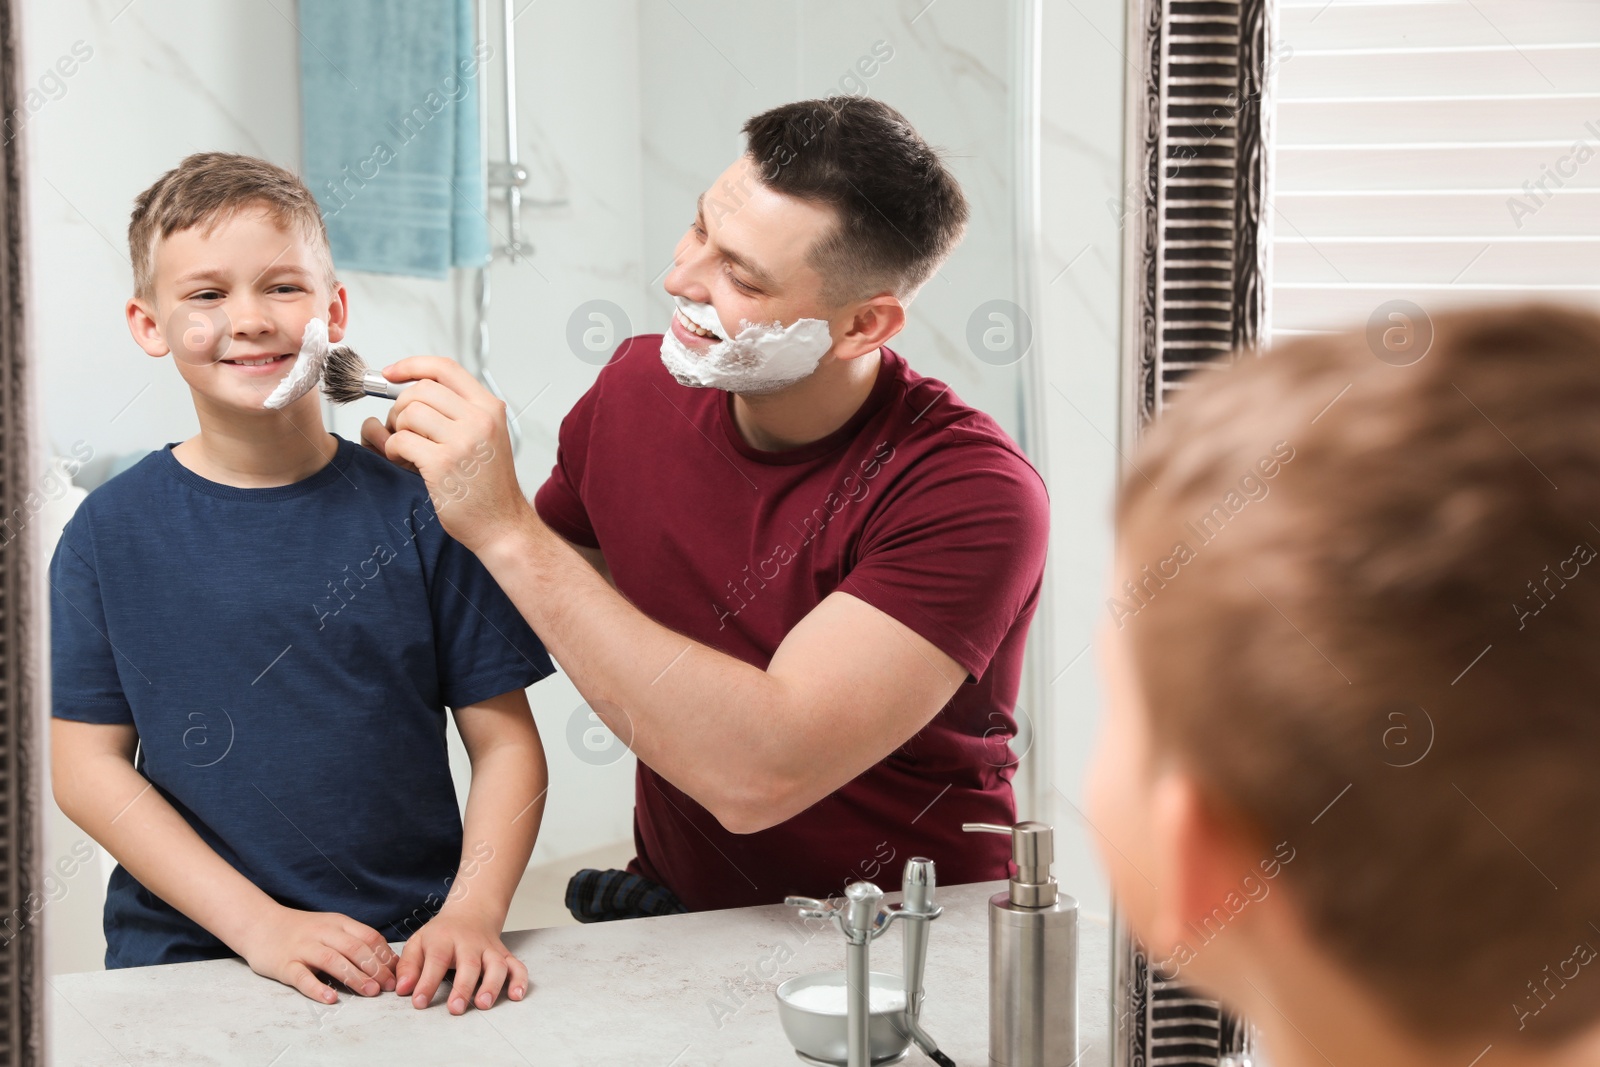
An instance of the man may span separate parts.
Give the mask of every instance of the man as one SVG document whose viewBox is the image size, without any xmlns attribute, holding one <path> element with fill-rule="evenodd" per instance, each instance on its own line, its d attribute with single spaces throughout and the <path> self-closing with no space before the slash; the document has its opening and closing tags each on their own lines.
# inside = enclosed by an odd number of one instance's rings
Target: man
<svg viewBox="0 0 1600 1067">
<path fill-rule="evenodd" d="M 935 859 L 946 883 L 1004 877 L 1008 842 L 960 833 L 962 821 L 1013 822 L 1012 766 L 995 739 L 1012 735 L 1024 640 L 1040 591 L 1049 513 L 1041 478 L 997 425 L 884 346 L 904 328 L 907 304 L 961 239 L 968 211 L 956 181 L 899 112 L 869 99 L 837 98 L 783 105 L 747 121 L 748 149 L 704 193 L 664 283 L 678 305 L 668 334 L 627 340 L 563 423 L 556 466 L 531 508 L 516 486 L 501 405 L 452 361 L 416 356 L 386 370 L 392 380 L 421 380 L 398 400 L 385 426 L 369 419 L 363 438 L 438 486 L 494 448 L 460 501 L 440 510 L 448 531 L 479 555 L 598 715 L 639 757 L 633 873 L 693 910 L 772 903 L 792 892 L 822 897 L 917 854 Z"/>
<path fill-rule="evenodd" d="M 1435 315 L 1427 356 L 1406 368 L 1378 361 L 1363 332 L 1303 339 L 1194 383 L 1143 441 L 1119 502 L 1117 581 L 1102 645 L 1109 711 L 1088 794 L 1115 896 L 1161 975 L 1212 990 L 1258 1025 L 1277 1067 L 1499 1067 L 1600 1064 L 1600 714 L 1600 576 L 1593 572 L 1600 538 L 1600 316 L 1546 305 Z"/>
</svg>

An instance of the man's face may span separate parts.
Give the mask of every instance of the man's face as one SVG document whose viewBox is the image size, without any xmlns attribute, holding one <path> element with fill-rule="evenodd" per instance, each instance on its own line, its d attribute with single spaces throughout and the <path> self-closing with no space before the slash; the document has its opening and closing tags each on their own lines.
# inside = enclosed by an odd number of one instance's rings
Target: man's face
<svg viewBox="0 0 1600 1067">
<path fill-rule="evenodd" d="M 743 322 L 790 324 L 801 318 L 829 319 L 831 310 L 822 299 L 823 279 L 806 258 L 817 240 L 830 233 L 837 221 L 833 210 L 769 190 L 759 180 L 757 163 L 745 155 L 728 168 L 700 198 L 694 221 L 676 247 L 673 266 L 663 285 L 669 294 L 713 306 L 725 330 L 736 336 Z M 675 312 L 670 329 L 691 352 L 702 353 L 718 342 L 698 333 Z"/>
<path fill-rule="evenodd" d="M 196 394 L 225 409 L 263 412 L 262 403 L 297 360 L 305 325 L 315 316 L 327 320 L 330 341 L 337 342 L 344 335 L 345 310 L 343 290 L 327 293 L 322 264 L 308 241 L 297 232 L 286 232 L 264 210 L 245 208 L 203 235 L 199 227 L 176 232 L 158 243 L 155 256 L 154 304 L 133 300 L 128 308 L 135 337 L 150 355 L 173 354 L 181 375 Z M 142 332 L 134 314 L 136 305 L 151 322 Z"/>
</svg>

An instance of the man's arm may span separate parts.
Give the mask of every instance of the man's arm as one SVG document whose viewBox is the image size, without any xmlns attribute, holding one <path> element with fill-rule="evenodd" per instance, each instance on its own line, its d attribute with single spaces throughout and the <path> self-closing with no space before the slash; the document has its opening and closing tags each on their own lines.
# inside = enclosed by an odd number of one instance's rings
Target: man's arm
<svg viewBox="0 0 1600 1067">
<path fill-rule="evenodd" d="M 894 751 L 932 719 L 966 677 L 965 669 L 930 642 L 886 613 L 845 592 L 832 593 L 798 623 L 781 642 L 765 671 L 671 631 L 642 614 L 605 582 L 529 509 L 520 530 L 485 548 L 481 558 L 597 713 L 642 761 L 700 803 L 733 833 L 757 832 L 791 818 L 844 785 Z"/>
<path fill-rule="evenodd" d="M 566 543 L 597 571 L 607 583 L 615 587 L 615 582 L 601 549 Z"/>
<path fill-rule="evenodd" d="M 782 822 L 827 796 L 892 752 L 930 721 L 966 677 L 965 668 L 910 628 L 849 594 L 834 592 L 789 632 L 764 671 L 677 634 L 632 608 L 588 563 L 540 521 L 516 483 L 503 405 L 452 360 L 416 356 L 386 370 L 393 381 L 416 380 L 391 410 L 389 427 L 368 419 L 362 434 L 369 446 L 418 469 L 442 504 L 438 513 L 447 531 L 478 555 L 603 721 L 649 766 L 695 799 L 732 832 L 754 832 Z M 444 496 L 442 486 L 465 482 L 468 491 Z"/>
<path fill-rule="evenodd" d="M 442 910 L 407 941 L 397 971 L 397 994 L 412 995 L 416 1007 L 427 1007 L 451 966 L 457 973 L 447 1001 L 452 1015 L 464 1012 L 470 998 L 479 1009 L 490 1009 L 504 985 L 511 1000 L 523 999 L 527 986 L 527 968 L 500 941 L 511 898 L 527 866 L 542 819 L 548 780 L 544 751 L 524 691 L 516 690 L 455 711 L 456 721 L 473 768 L 464 818 L 462 859 Z"/>
<path fill-rule="evenodd" d="M 105 848 L 146 888 L 221 940 L 258 973 L 295 987 L 305 996 L 328 1004 L 338 1000 L 334 990 L 317 978 L 317 972 L 339 979 L 354 991 L 369 996 L 394 987 L 393 955 L 380 933 L 341 914 L 300 912 L 280 905 L 221 858 L 132 765 L 138 738 L 134 726 L 88 723 L 53 718 L 51 738 L 54 796 L 63 812 Z"/>
</svg>

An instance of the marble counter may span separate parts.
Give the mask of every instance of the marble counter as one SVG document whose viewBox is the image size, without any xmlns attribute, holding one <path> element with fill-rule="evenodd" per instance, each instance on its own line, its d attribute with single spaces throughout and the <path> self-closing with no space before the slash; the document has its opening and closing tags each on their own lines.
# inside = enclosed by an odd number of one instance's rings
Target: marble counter
<svg viewBox="0 0 1600 1067">
<path fill-rule="evenodd" d="M 147 1065 L 295 1067 L 378 1063 L 510 1067 L 580 1064 L 669 1066 L 798 1064 L 779 1024 L 772 989 L 792 975 L 843 966 L 843 937 L 830 925 L 800 923 L 793 909 L 772 906 L 519 932 L 506 936 L 507 944 L 529 964 L 532 980 L 528 998 L 452 1018 L 443 1006 L 447 986 L 423 1012 L 391 994 L 369 999 L 342 994 L 338 1005 L 318 1005 L 232 960 L 54 976 L 46 989 L 50 1063 L 80 1067 Z M 1004 882 L 940 888 L 944 914 L 933 924 L 926 973 L 925 1028 L 961 1067 L 987 1064 L 987 900 Z M 1099 917 L 1080 918 L 1079 1009 L 1083 1067 L 1108 1067 L 1108 927 Z M 892 929 L 874 944 L 873 970 L 900 972 L 900 933 Z M 931 1062 L 913 1048 L 906 1065 Z"/>
</svg>

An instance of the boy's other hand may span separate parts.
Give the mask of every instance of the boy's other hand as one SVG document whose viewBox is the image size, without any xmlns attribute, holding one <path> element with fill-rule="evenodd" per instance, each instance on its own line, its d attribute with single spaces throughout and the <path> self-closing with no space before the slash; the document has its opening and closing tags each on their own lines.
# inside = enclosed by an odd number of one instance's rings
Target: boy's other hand
<svg viewBox="0 0 1600 1067">
<path fill-rule="evenodd" d="M 449 905 L 420 929 L 405 943 L 396 972 L 398 978 L 397 995 L 412 994 L 413 1005 L 420 1009 L 430 1005 L 448 970 L 455 969 L 455 979 L 448 996 L 448 1010 L 455 1016 L 465 1012 L 469 1002 L 481 1010 L 491 1008 L 504 987 L 510 1000 L 521 1000 L 526 995 L 528 972 L 526 967 L 501 941 L 499 924 L 463 910 L 452 912 Z"/>
<path fill-rule="evenodd" d="M 396 987 L 395 964 L 399 961 L 380 932 L 343 914 L 304 911 L 283 907 L 257 929 L 243 956 L 254 972 L 293 987 L 308 998 L 323 1003 L 335 1003 L 338 998 L 334 989 L 319 978 L 319 974 L 340 982 L 362 996 L 373 996 Z"/>
</svg>

